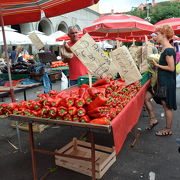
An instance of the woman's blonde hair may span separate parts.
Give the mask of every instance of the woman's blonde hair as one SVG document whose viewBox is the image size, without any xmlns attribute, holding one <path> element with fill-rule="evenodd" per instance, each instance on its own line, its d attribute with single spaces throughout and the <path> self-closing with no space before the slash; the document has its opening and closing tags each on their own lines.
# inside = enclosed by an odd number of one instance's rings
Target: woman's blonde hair
<svg viewBox="0 0 180 180">
<path fill-rule="evenodd" d="M 164 25 L 156 29 L 156 31 L 161 33 L 161 34 L 165 35 L 168 40 L 172 39 L 174 35 L 174 32 L 171 26 L 169 25 Z"/>
</svg>

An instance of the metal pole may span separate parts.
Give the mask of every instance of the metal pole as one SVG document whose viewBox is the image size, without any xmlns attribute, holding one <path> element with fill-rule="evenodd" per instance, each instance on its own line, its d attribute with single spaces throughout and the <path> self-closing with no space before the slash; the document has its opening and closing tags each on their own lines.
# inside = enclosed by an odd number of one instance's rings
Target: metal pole
<svg viewBox="0 0 180 180">
<path fill-rule="evenodd" d="M 3 17 L 2 13 L 2 9 L 0 6 L 0 13 L 1 11 L 0 18 L 0 23 L 2 28 L 2 32 L 4 45 L 5 57 L 7 64 L 8 73 L 10 85 L 10 91 L 12 102 L 15 102 L 15 98 L 14 91 L 12 84 L 12 80 L 10 68 L 8 53 L 7 48 L 5 33 L 4 28 L 4 21 L 2 15 Z M 16 128 L 18 139 L 18 141 L 20 152 L 22 152 L 21 140 L 20 135 L 18 124 L 17 120 L 16 122 Z"/>
<path fill-rule="evenodd" d="M 5 57 L 7 64 L 8 73 L 10 85 L 10 90 L 12 102 L 15 102 L 15 98 L 14 91 L 12 84 L 12 80 L 10 68 L 8 53 L 7 48 L 5 33 L 4 28 L 4 21 L 1 13 L 0 15 L 0 23 L 2 28 L 2 32 L 4 45 Z M 0 7 L 0 11 L 2 12 L 2 10 Z"/>
<path fill-rule="evenodd" d="M 22 144 L 20 135 L 19 126 L 18 127 L 19 124 L 17 120 L 16 122 L 16 130 L 18 138 L 18 143 L 20 152 L 22 152 Z"/>
<path fill-rule="evenodd" d="M 30 145 L 31 152 L 32 164 L 33 178 L 34 180 L 38 180 L 37 172 L 36 163 L 36 158 L 34 148 L 34 140 L 33 136 L 32 123 L 27 124 L 29 125 L 29 131 Z"/>
<path fill-rule="evenodd" d="M 146 0 L 146 8 L 147 14 L 146 20 L 149 21 L 150 21 L 149 16 L 149 3 L 147 1 L 148 1 L 150 0 Z"/>
</svg>

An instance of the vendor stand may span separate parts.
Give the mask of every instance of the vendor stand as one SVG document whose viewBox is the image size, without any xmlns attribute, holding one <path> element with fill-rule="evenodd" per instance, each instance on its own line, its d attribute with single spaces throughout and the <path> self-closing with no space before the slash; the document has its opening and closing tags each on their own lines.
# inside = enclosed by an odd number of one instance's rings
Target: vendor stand
<svg viewBox="0 0 180 180">
<path fill-rule="evenodd" d="M 113 132 L 114 143 L 116 152 L 116 156 L 119 153 L 126 138 L 128 134 L 137 123 L 141 113 L 144 102 L 144 100 L 145 94 L 149 84 L 149 81 L 144 84 L 144 85 L 136 95 L 119 114 L 112 120 L 110 125 L 98 125 L 87 123 L 72 122 L 59 120 L 47 119 L 35 117 L 31 117 L 16 115 L 10 115 L 9 118 L 10 120 L 23 121 L 28 123 L 29 125 L 29 133 L 31 152 L 32 162 L 33 176 L 34 180 L 37 180 L 38 178 L 36 166 L 36 152 L 44 154 L 60 156 L 70 158 L 80 159 L 86 161 L 88 161 L 92 163 L 92 170 L 91 168 L 92 175 L 92 179 L 94 180 L 96 179 L 95 170 L 95 149 L 94 136 L 94 132 L 104 132 L 109 134 Z M 91 151 L 91 157 L 89 158 L 79 157 L 75 157 L 71 155 L 67 155 L 62 153 L 52 152 L 40 149 L 36 149 L 34 143 L 32 127 L 32 123 L 37 123 L 61 126 L 65 126 L 63 125 L 74 127 L 81 127 L 87 129 L 89 133 L 90 131 L 91 143 L 91 147 L 90 145 Z"/>
<path fill-rule="evenodd" d="M 42 85 L 41 83 L 35 83 L 33 84 L 28 85 L 22 86 L 24 85 L 16 87 L 14 89 L 15 94 L 16 93 L 23 92 L 25 102 L 27 100 L 26 91 L 30 89 L 38 87 Z M 0 87 L 0 98 L 4 99 L 3 98 L 11 95 L 10 90 L 10 88 L 9 87 L 1 86 Z"/>
</svg>

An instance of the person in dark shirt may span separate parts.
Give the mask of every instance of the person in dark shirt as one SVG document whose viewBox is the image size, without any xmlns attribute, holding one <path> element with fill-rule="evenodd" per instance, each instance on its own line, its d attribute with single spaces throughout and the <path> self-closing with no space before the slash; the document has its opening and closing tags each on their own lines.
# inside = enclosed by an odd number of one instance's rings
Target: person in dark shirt
<svg viewBox="0 0 180 180">
<path fill-rule="evenodd" d="M 178 109 L 177 108 L 176 99 L 176 71 L 175 66 L 176 54 L 174 48 L 170 43 L 169 40 L 173 37 L 174 33 L 172 28 L 168 25 L 165 25 L 157 29 L 157 42 L 159 42 L 162 46 L 163 47 L 159 62 L 159 64 L 155 61 L 153 61 L 154 66 L 156 67 L 158 71 L 157 74 L 158 78 L 157 83 L 157 87 L 154 92 L 147 91 L 145 99 L 145 104 L 149 114 L 150 123 L 146 129 L 151 130 L 154 126 L 158 124 L 158 122 L 155 117 L 155 114 L 153 110 L 151 99 L 154 98 L 155 102 L 162 105 L 165 113 L 166 123 L 166 127 L 161 130 L 157 132 L 156 133 L 157 136 L 164 136 L 171 135 L 172 133 L 173 109 L 174 110 Z"/>
<path fill-rule="evenodd" d="M 12 65 L 15 61 L 17 51 L 16 53 L 16 48 L 17 47 L 13 46 L 11 51 L 10 52 L 9 60 L 10 58 L 11 60 Z"/>
</svg>

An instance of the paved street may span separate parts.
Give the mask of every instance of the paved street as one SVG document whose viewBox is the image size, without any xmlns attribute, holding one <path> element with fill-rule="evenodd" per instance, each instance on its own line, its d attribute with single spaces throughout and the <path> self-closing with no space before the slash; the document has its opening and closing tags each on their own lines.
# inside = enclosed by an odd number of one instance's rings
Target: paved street
<svg viewBox="0 0 180 180">
<path fill-rule="evenodd" d="M 180 153 L 178 153 L 178 146 L 176 143 L 176 138 L 180 138 L 180 125 L 179 121 L 180 109 L 180 87 L 177 91 L 178 110 L 174 113 L 173 134 L 174 135 L 166 137 L 158 137 L 154 135 L 156 131 L 164 127 L 164 118 L 160 116 L 163 111 L 161 106 L 154 104 L 157 118 L 159 120 L 159 124 L 151 131 L 144 130 L 148 123 L 147 111 L 143 110 L 139 122 L 135 128 L 142 128 L 141 135 L 134 148 L 129 147 L 133 140 L 132 133 L 129 134 L 120 152 L 117 157 L 117 161 L 113 164 L 103 177 L 102 180 L 148 180 L 150 171 L 155 173 L 156 180 L 180 180 Z M 28 133 L 24 131 L 20 131 L 22 143 L 23 152 L 20 152 L 12 147 L 9 142 L 18 147 L 18 144 L 16 130 L 10 127 L 10 122 L 5 119 L 1 119 L 0 122 L 1 129 L 0 130 L 0 170 L 1 180 L 32 180 L 31 158 L 29 146 L 29 138 Z M 53 151 L 62 147 L 66 144 L 71 141 L 73 137 L 79 137 L 86 131 L 81 128 L 68 127 L 65 126 L 61 127 L 53 127 L 46 130 L 41 133 L 35 133 L 35 142 L 37 147 Z M 70 180 L 74 179 L 81 180 L 90 180 L 90 177 L 60 167 L 52 173 L 45 179 L 50 180 Z M 55 168 L 54 157 L 40 154 L 37 154 L 37 165 L 39 177 L 46 173 L 50 167 L 50 169 Z M 99 144 L 112 147 L 113 143 L 113 139 L 111 135 L 100 133 L 95 134 L 97 144 Z M 34 99 L 37 93 L 43 92 L 43 87 L 37 87 L 39 88 L 29 90 L 27 93 L 27 99 Z M 60 90 L 59 82 L 53 83 L 53 89 Z M 15 98 L 19 100 L 23 99 L 23 93 L 18 93 Z M 10 101 L 10 98 L 5 98 L 5 101 Z"/>
</svg>

